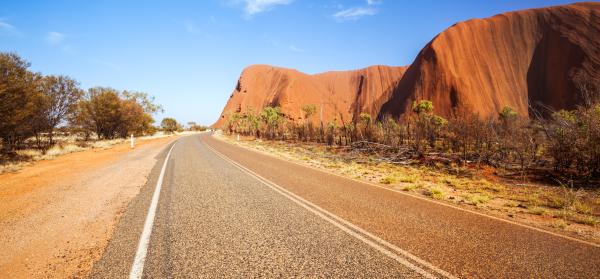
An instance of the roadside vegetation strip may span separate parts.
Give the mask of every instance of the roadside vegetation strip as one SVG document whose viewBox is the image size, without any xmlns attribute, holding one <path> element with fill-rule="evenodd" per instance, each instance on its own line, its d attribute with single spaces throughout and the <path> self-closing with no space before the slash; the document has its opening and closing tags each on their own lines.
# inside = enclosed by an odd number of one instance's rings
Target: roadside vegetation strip
<svg viewBox="0 0 600 279">
<path fill-rule="evenodd" d="M 118 145 L 128 142 L 130 140 L 121 138 L 113 139 L 94 140 L 84 141 L 80 140 L 77 136 L 69 136 L 65 137 L 57 136 L 54 139 L 56 143 L 47 150 L 42 150 L 34 148 L 16 150 L 14 160 L 3 160 L 2 154 L 0 154 L 0 174 L 16 172 L 39 161 L 50 160 L 56 159 L 68 154 L 90 150 L 103 150 L 112 148 Z M 174 136 L 178 134 L 166 134 L 161 132 L 151 135 L 147 135 L 135 138 L 136 144 L 140 144 L 144 141 Z"/>
<path fill-rule="evenodd" d="M 510 220 L 479 212 L 466 208 L 460 207 L 456 205 L 424 196 L 416 195 L 377 184 L 373 182 L 345 176 L 328 169 L 325 169 L 294 161 L 291 159 L 284 159 L 271 153 L 267 150 L 256 149 L 245 145 L 235 144 L 235 146 L 281 160 L 300 166 L 308 168 L 324 173 L 352 181 L 383 189 L 414 198 L 425 201 L 448 207 L 470 213 L 519 226 L 539 232 L 562 238 L 600 248 L 600 244 L 562 234 L 557 233 L 544 229 Z M 233 144 L 214 136 L 212 137 L 227 144 Z"/>
<path fill-rule="evenodd" d="M 144 264 L 147 254 L 148 247 L 152 230 L 157 208 L 163 181 L 167 165 L 172 151 L 176 143 L 175 141 L 170 148 L 164 160 L 151 202 L 138 245 L 129 276 L 130 279 L 136 279 L 141 278 L 143 274 Z"/>
<path fill-rule="evenodd" d="M 418 257 L 378 237 L 340 217 L 314 204 L 291 192 L 234 161 L 205 143 L 203 144 L 218 156 L 231 164 L 250 176 L 256 179 L 273 190 L 316 215 L 322 219 L 332 224 L 348 234 L 359 240 L 401 264 L 427 278 L 457 278 L 449 273 Z"/>
</svg>

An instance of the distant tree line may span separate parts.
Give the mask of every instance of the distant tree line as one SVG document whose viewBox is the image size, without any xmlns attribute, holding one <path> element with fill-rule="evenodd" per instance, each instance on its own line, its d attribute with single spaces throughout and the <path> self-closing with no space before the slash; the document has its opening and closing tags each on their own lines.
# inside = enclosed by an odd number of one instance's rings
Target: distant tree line
<svg viewBox="0 0 600 279">
<path fill-rule="evenodd" d="M 560 178 L 571 177 L 597 184 L 600 176 L 600 81 L 579 77 L 578 82 L 578 99 L 583 100 L 575 109 L 555 111 L 545 107 L 542 111 L 532 109 L 531 117 L 518 115 L 515 110 L 507 106 L 494 117 L 483 118 L 478 115 L 464 112 L 447 119 L 435 114 L 432 102 L 423 100 L 414 103 L 410 114 L 402 119 L 383 118 L 375 119 L 367 113 L 361 113 L 356 120 L 345 122 L 341 114 L 337 120 L 317 125 L 312 120 L 317 107 L 311 104 L 303 105 L 304 121 L 291 121 L 278 107 L 266 107 L 261 112 L 230 113 L 222 128 L 226 132 L 268 139 L 318 142 L 326 145 L 348 147 L 354 150 L 364 150 L 377 153 L 392 162 L 401 163 L 413 160 L 429 164 L 486 165 L 512 171 L 518 174 L 550 172 Z"/>
<path fill-rule="evenodd" d="M 191 131 L 200 132 L 205 131 L 209 128 L 208 127 L 204 125 L 200 125 L 195 122 L 189 122 L 187 123 L 188 127 L 188 130 Z"/>
<path fill-rule="evenodd" d="M 81 89 L 77 81 L 67 76 L 43 75 L 29 70 L 30 64 L 16 54 L 10 53 L 0 53 L 0 137 L 1 151 L 5 154 L 24 147 L 29 147 L 32 138 L 36 148 L 43 149 L 53 145 L 57 131 L 65 132 L 82 136 L 85 141 L 94 136 L 100 139 L 113 139 L 119 137 L 126 137 L 131 134 L 138 135 L 152 134 L 157 130 L 153 125 L 152 114 L 162 110 L 161 106 L 154 103 L 154 98 L 145 93 L 128 91 L 120 91 L 105 87 L 96 87 L 86 90 Z"/>
</svg>

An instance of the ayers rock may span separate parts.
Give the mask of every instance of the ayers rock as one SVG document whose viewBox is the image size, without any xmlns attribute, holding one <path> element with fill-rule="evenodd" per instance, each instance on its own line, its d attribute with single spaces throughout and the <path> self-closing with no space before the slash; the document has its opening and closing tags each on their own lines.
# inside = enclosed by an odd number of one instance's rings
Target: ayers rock
<svg viewBox="0 0 600 279">
<path fill-rule="evenodd" d="M 590 80 L 600 81 L 600 3 L 579 3 L 575 4 L 505 13 L 484 19 L 474 19 L 456 24 L 438 35 L 422 50 L 406 72 L 390 100 L 383 105 L 380 116 L 389 115 L 400 117 L 410 110 L 413 101 L 424 99 L 433 101 L 436 113 L 447 117 L 460 110 L 472 111 L 483 117 L 496 115 L 505 106 L 511 106 L 521 115 L 528 116 L 528 105 L 542 104 L 556 109 L 571 108 L 580 102 L 573 79 L 577 76 L 586 77 Z"/>
<path fill-rule="evenodd" d="M 363 111 L 380 118 L 387 116 L 401 117 L 410 111 L 413 101 L 426 99 L 433 101 L 436 113 L 448 118 L 460 111 L 474 112 L 483 117 L 495 117 L 504 106 L 511 106 L 522 116 L 528 116 L 530 105 L 540 105 L 556 109 L 571 108 L 580 102 L 574 80 L 579 76 L 600 83 L 600 3 L 578 3 L 574 4 L 510 12 L 483 19 L 475 19 L 455 24 L 438 35 L 422 49 L 410 67 L 396 67 L 376 66 L 354 71 L 329 72 L 315 75 L 307 75 L 294 70 L 261 65 L 248 67 L 243 72 L 233 93 L 215 126 L 219 127 L 231 112 L 247 113 L 250 108 L 259 111 L 266 106 L 280 106 L 287 117 L 294 120 L 302 119 L 301 107 L 305 104 L 314 104 L 319 108 L 313 121 L 318 121 L 320 107 L 323 103 L 323 118 L 325 122 L 343 117 L 345 122 L 355 118 Z"/>
<path fill-rule="evenodd" d="M 326 123 L 333 120 L 349 122 L 363 111 L 376 116 L 384 102 L 388 101 L 407 67 L 372 66 L 364 69 L 349 71 L 335 71 L 309 75 L 295 70 L 265 65 L 253 65 L 243 70 L 238 82 L 219 119 L 213 126 L 220 127 L 224 122 L 229 114 L 236 112 L 244 114 L 252 110 L 256 113 L 261 111 L 265 106 L 279 106 L 286 117 L 292 120 L 302 120 L 304 116 L 301 108 L 307 104 L 313 104 L 318 108 L 311 121 L 319 121 L 322 107 L 323 111 L 323 121 Z"/>
</svg>

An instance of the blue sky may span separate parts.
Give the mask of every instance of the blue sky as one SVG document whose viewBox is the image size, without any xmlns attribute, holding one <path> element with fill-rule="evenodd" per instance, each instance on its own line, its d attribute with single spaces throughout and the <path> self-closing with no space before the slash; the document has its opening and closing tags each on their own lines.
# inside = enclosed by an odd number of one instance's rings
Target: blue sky
<svg viewBox="0 0 600 279">
<path fill-rule="evenodd" d="M 367 0 L 346 1 L 332 0 L 218 0 L 192 1 L 74 1 L 4 1 L 0 8 L 0 51 L 16 52 L 32 63 L 31 69 L 46 74 L 66 74 L 78 80 L 83 88 L 102 86 L 141 91 L 153 94 L 165 109 L 165 113 L 154 116 L 158 120 L 165 116 L 171 116 L 184 123 L 191 121 L 211 125 L 217 118 L 232 91 L 243 68 L 251 64 L 269 64 L 294 68 L 309 73 L 360 68 L 375 64 L 406 65 L 411 63 L 420 49 L 438 33 L 459 21 L 490 16 L 507 11 L 568 3 L 564 1 L 545 0 L 427 1 Z"/>
</svg>

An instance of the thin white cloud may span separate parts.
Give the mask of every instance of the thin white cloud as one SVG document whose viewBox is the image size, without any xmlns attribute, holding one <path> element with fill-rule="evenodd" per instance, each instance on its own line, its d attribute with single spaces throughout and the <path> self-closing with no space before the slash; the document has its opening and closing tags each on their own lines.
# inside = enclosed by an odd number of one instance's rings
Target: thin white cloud
<svg viewBox="0 0 600 279">
<path fill-rule="evenodd" d="M 339 21 L 357 20 L 365 16 L 370 16 L 374 15 L 378 13 L 378 10 L 374 8 L 370 7 L 353 7 L 355 8 L 351 8 L 340 11 L 334 14 L 333 17 Z"/>
<path fill-rule="evenodd" d="M 58 32 L 53 31 L 48 33 L 46 37 L 47 42 L 53 45 L 56 45 L 61 44 L 64 40 L 66 36 L 65 34 Z"/>
<path fill-rule="evenodd" d="M 294 0 L 244 0 L 245 4 L 244 12 L 248 16 L 252 16 L 272 9 L 277 6 L 283 5 L 287 5 L 291 4 Z"/>
<path fill-rule="evenodd" d="M 367 4 L 370 5 L 377 5 L 382 3 L 384 1 L 382 0 L 367 0 Z"/>
<path fill-rule="evenodd" d="M 0 29 L 11 32 L 16 30 L 16 28 L 12 25 L 6 22 L 2 21 L 0 21 Z"/>
<path fill-rule="evenodd" d="M 13 25 L 9 23 L 2 19 L 0 19 L 0 36 L 1 34 L 10 35 L 21 35 L 21 34 L 17 28 Z"/>
<path fill-rule="evenodd" d="M 296 47 L 297 46 L 291 45 L 289 46 L 289 50 L 290 50 L 294 52 L 304 52 L 304 49 Z"/>
</svg>

